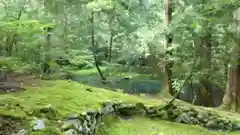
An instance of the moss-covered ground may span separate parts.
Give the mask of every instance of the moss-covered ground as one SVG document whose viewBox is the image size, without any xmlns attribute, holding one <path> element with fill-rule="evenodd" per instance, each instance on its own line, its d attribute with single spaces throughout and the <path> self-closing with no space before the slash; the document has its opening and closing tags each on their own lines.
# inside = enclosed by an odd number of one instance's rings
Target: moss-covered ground
<svg viewBox="0 0 240 135">
<path fill-rule="evenodd" d="M 54 130 L 58 125 L 57 120 L 61 119 L 69 115 L 83 112 L 84 111 L 95 109 L 98 109 L 103 101 L 110 100 L 122 101 L 126 102 L 131 103 L 141 102 L 147 105 L 160 105 L 165 102 L 161 99 L 130 95 L 124 93 L 111 91 L 106 89 L 94 87 L 66 80 L 53 80 L 45 81 L 41 80 L 36 86 L 27 86 L 25 91 L 18 91 L 20 92 L 1 94 L 0 97 L 0 116 L 4 116 L 5 120 L 13 120 L 13 122 L 17 122 L 16 126 L 21 126 L 16 129 L 29 127 L 29 123 L 28 120 L 34 117 L 43 117 L 48 118 L 46 125 L 49 127 L 45 130 L 40 132 L 30 132 L 31 135 L 56 135 L 60 134 L 58 130 Z M 136 117 L 130 120 L 125 121 L 123 120 L 112 118 L 101 128 L 100 135 L 193 135 L 191 134 L 200 135 L 216 135 L 221 133 L 215 132 L 209 131 L 200 127 L 168 122 L 160 120 L 155 121 L 145 118 Z M 48 105 L 53 106 L 57 112 L 54 112 L 57 114 L 42 114 L 39 110 Z M 240 133 L 228 133 L 231 135 L 236 135 Z M 17 117 L 20 120 L 24 119 L 24 121 L 16 121 Z M 5 126 L 1 120 L 0 126 Z M 227 115 L 227 113 L 222 113 L 222 115 Z M 4 130 L 6 128 L 2 127 L 0 129 Z M 85 71 L 87 72 L 93 72 L 91 71 Z M 15 125 L 11 123 L 12 126 Z M 234 115 L 231 117 L 235 117 Z"/>
<path fill-rule="evenodd" d="M 156 99 L 150 99 L 146 100 L 144 97 L 140 97 L 121 93 L 99 88 L 96 88 L 70 81 L 57 80 L 55 81 L 43 81 L 40 86 L 27 88 L 25 91 L 1 95 L 0 98 L 1 104 L 6 106 L 1 107 L 0 114 L 7 114 L 20 115 L 27 116 L 26 112 L 30 112 L 36 109 L 41 108 L 45 106 L 50 104 L 56 108 L 61 116 L 66 116 L 72 114 L 77 113 L 91 109 L 97 109 L 100 107 L 101 103 L 107 100 L 111 100 L 122 101 L 131 103 L 138 102 L 142 102 L 149 105 L 152 104 L 161 104 L 161 101 Z"/>
<path fill-rule="evenodd" d="M 106 127 L 102 127 L 100 131 L 100 135 L 239 135 L 239 132 L 228 132 L 210 131 L 199 126 L 189 125 L 177 123 L 161 120 L 152 120 L 147 118 L 141 117 L 135 117 L 131 119 L 127 120 L 122 120 L 118 118 L 113 118 L 108 117 L 107 120 Z"/>
</svg>

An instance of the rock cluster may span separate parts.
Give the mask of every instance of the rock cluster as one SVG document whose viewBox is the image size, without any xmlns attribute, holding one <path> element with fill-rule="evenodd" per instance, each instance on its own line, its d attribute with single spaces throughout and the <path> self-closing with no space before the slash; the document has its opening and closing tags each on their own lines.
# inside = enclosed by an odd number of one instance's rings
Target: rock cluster
<svg viewBox="0 0 240 135">
<path fill-rule="evenodd" d="M 141 115 L 145 115 L 145 107 L 143 104 L 139 103 L 134 105 L 132 104 L 125 104 L 120 102 L 116 103 L 108 102 L 104 102 L 99 110 L 95 111 L 87 111 L 86 113 L 78 115 L 70 116 L 67 119 L 63 121 L 63 126 L 62 124 L 61 130 L 65 131 L 65 135 L 75 135 L 79 134 L 84 135 L 96 135 L 97 133 L 97 129 L 103 122 L 103 117 L 107 115 L 117 115 L 126 116 Z"/>
<path fill-rule="evenodd" d="M 147 115 L 153 118 L 158 118 L 167 120 L 180 123 L 188 124 L 199 125 L 208 129 L 215 130 L 221 130 L 236 131 L 240 131 L 240 123 L 229 120 L 225 118 L 220 117 L 218 114 L 215 114 L 211 112 L 198 111 L 193 108 L 183 107 L 178 107 L 173 105 L 166 107 L 162 108 L 150 107 Z"/>
<path fill-rule="evenodd" d="M 77 134 L 86 135 L 97 135 L 97 129 L 103 122 L 103 117 L 107 115 L 130 116 L 140 115 L 143 116 L 153 118 L 158 118 L 167 120 L 180 123 L 199 125 L 206 128 L 214 130 L 226 130 L 235 131 L 240 130 L 240 124 L 235 123 L 232 121 L 222 118 L 216 114 L 208 112 L 199 112 L 192 108 L 182 107 L 178 107 L 173 105 L 166 107 L 156 107 L 158 106 L 150 107 L 145 107 L 142 103 L 132 104 L 125 104 L 120 102 L 116 103 L 109 102 L 105 102 L 101 108 L 97 111 L 89 111 L 84 114 L 73 116 L 68 117 L 63 123 L 62 130 L 65 131 L 65 135 L 73 135 Z"/>
<path fill-rule="evenodd" d="M 65 135 L 97 135 L 97 130 L 104 122 L 104 116 L 121 116 L 121 118 L 128 118 L 132 116 L 137 116 L 135 115 L 157 119 L 162 119 L 175 122 L 188 124 L 199 125 L 206 128 L 214 130 L 240 131 L 240 124 L 230 120 L 223 118 L 218 115 L 211 112 L 198 111 L 194 108 L 179 106 L 171 105 L 163 107 L 161 106 L 154 106 L 148 107 L 141 103 L 133 104 L 127 104 L 120 102 L 114 102 L 108 101 L 103 103 L 101 108 L 98 110 L 85 112 L 85 113 L 68 116 L 65 120 L 61 121 L 61 131 L 65 133 Z M 36 129 L 36 123 L 35 125 L 35 131 Z M 25 135 L 24 133 L 19 135 Z M 39 123 L 38 126 L 39 128 Z"/>
</svg>

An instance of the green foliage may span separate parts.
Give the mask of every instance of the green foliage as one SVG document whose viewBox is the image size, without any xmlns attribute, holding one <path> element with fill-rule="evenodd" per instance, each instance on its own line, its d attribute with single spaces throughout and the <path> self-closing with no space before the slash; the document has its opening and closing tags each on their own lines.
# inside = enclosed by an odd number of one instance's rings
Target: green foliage
<svg viewBox="0 0 240 135">
<path fill-rule="evenodd" d="M 12 57 L 0 57 L 0 69 L 2 69 L 6 71 L 12 71 L 17 70 L 23 66 L 24 66 L 24 65 L 20 59 Z"/>
<path fill-rule="evenodd" d="M 166 62 L 165 57 L 169 57 L 169 60 L 174 60 L 173 73 L 174 88 L 178 90 L 187 76 L 189 76 L 194 61 L 197 61 L 197 68 L 194 69 L 192 81 L 199 82 L 199 77 L 209 73 L 211 81 L 224 86 L 226 83 L 226 76 L 225 72 L 227 63 L 236 58 L 231 55 L 232 48 L 237 45 L 239 36 L 236 33 L 236 26 L 232 25 L 233 21 L 232 13 L 240 6 L 239 0 L 220 0 L 199 1 L 201 0 L 189 1 L 183 0 L 179 1 L 173 0 L 173 16 L 169 26 L 165 27 L 163 23 L 164 13 L 164 7 L 163 0 L 133 0 L 129 1 L 125 0 L 95 0 L 91 1 L 83 0 L 76 1 L 62 0 L 46 0 L 42 1 L 36 0 L 1 0 L 0 5 L 0 70 L 13 71 L 28 73 L 40 73 L 44 68 L 43 63 L 46 63 L 45 68 L 54 74 L 44 76 L 45 79 L 59 79 L 71 70 L 84 69 L 80 71 L 76 71 L 78 75 L 89 76 L 96 74 L 97 70 L 92 68 L 95 67 L 93 56 L 94 50 L 99 50 L 96 55 L 98 60 L 105 75 L 112 76 L 123 77 L 129 76 L 133 79 L 144 77 L 149 79 L 163 69 Z M 1 104 L 11 105 L 0 109 L 0 114 L 4 114 L 21 116 L 34 115 L 45 117 L 51 117 L 54 113 L 47 116 L 38 111 L 45 105 L 52 104 L 60 112 L 55 115 L 66 116 L 71 113 L 78 113 L 87 109 L 91 108 L 95 109 L 99 107 L 101 101 L 109 99 L 114 100 L 122 100 L 132 102 L 142 101 L 151 104 L 159 103 L 159 100 L 151 99 L 147 101 L 140 97 L 131 96 L 120 93 L 109 91 L 71 82 L 63 81 L 57 81 L 43 82 L 42 86 L 27 88 L 27 90 L 18 95 L 12 94 L 7 94 L 0 97 Z M 129 122 L 114 119 L 110 119 L 111 122 L 116 120 L 119 124 L 111 124 L 107 123 L 108 128 L 110 125 L 111 132 L 107 131 L 107 127 L 103 129 L 102 134 L 111 134 L 120 135 L 130 133 L 126 130 L 122 130 L 127 128 L 131 129 L 133 134 L 140 134 L 158 133 L 150 130 L 152 127 L 152 120 L 136 118 Z M 157 123 L 153 122 L 160 134 L 188 134 L 188 129 L 190 134 L 200 134 L 200 127 L 194 127 L 189 128 L 183 125 L 176 125 L 162 121 Z M 131 66 L 140 58 L 147 58 L 152 55 L 157 58 L 146 67 L 153 67 L 155 70 L 148 71 L 147 74 L 142 75 L 135 73 L 138 67 Z M 208 65 L 201 66 L 202 62 L 200 50 L 201 50 L 202 41 L 207 37 L 210 32 L 211 51 L 211 59 Z M 54 135 L 60 134 L 54 129 L 47 129 L 41 132 L 33 132 L 32 135 Z M 173 34 L 173 41 L 170 47 L 165 48 L 164 43 L 164 38 L 166 34 Z M 65 65 L 58 64 L 57 61 L 60 57 L 65 59 L 70 62 Z M 112 36 L 112 57 L 111 62 L 108 62 L 110 44 Z M 168 127 L 175 125 L 176 131 L 171 133 Z M 92 45 L 92 30 L 94 30 L 94 36 L 96 44 Z M 94 24 L 91 23 L 91 12 L 94 12 Z M 165 56 L 166 51 L 172 51 L 172 56 Z M 115 64 L 120 61 L 129 65 L 126 66 Z M 22 105 L 24 109 L 20 109 L 16 104 Z M 86 88 L 91 88 L 93 92 L 88 92 Z M 219 134 L 217 133 L 203 131 L 209 134 Z M 139 128 L 139 122 L 144 126 Z"/>
<path fill-rule="evenodd" d="M 116 50 L 113 55 L 113 63 L 119 60 L 123 60 L 130 63 L 139 58 L 151 55 L 158 57 L 157 65 L 162 65 L 165 63 L 164 58 L 165 51 L 172 50 L 173 54 L 170 58 L 175 61 L 175 65 L 173 69 L 174 78 L 182 80 L 190 70 L 192 62 L 197 58 L 197 52 L 193 52 L 194 48 L 199 46 L 200 38 L 206 34 L 206 30 L 210 31 L 212 35 L 213 55 L 211 61 L 215 65 L 207 70 L 212 73 L 212 79 L 220 83 L 224 84 L 223 63 L 229 59 L 228 51 L 231 47 L 228 45 L 234 42 L 228 38 L 234 38 L 228 34 L 231 32 L 226 28 L 231 24 L 232 20 L 230 15 L 238 6 L 239 2 L 235 1 L 224 1 L 220 2 L 212 0 L 208 2 L 202 3 L 199 1 L 193 1 L 189 2 L 185 1 L 177 2 L 173 3 L 180 6 L 174 6 L 173 20 L 167 29 L 163 27 L 163 1 L 136 0 L 129 3 L 125 1 L 111 1 L 107 0 L 101 1 L 97 0 L 89 2 L 85 1 L 78 1 L 72 2 L 63 0 L 57 1 L 50 0 L 43 3 L 37 1 L 25 2 L 18 0 L 19 1 L 6 2 L 2 4 L 1 10 L 4 11 L 1 15 L 0 23 L 1 35 L 1 54 L 7 56 L 9 54 L 31 64 L 34 71 L 40 71 L 41 66 L 37 66 L 44 61 L 46 56 L 50 59 L 50 66 L 54 69 L 58 68 L 53 61 L 60 56 L 66 57 L 76 67 L 80 69 L 85 68 L 90 68 L 94 66 L 93 59 L 86 59 L 81 57 L 87 55 L 92 57 L 89 48 L 91 48 L 91 32 L 92 26 L 90 22 L 90 11 L 96 12 L 94 20 L 94 25 L 95 37 L 97 44 L 97 48 L 108 47 L 110 43 L 110 37 L 113 33 L 113 50 Z M 174 40 L 172 46 L 168 48 L 164 48 L 164 35 L 167 33 L 174 33 Z M 46 42 L 46 34 L 44 29 L 51 26 L 53 29 L 50 42 Z M 199 69 L 194 73 L 196 78 L 204 71 Z M 107 61 L 107 58 L 98 55 L 100 61 Z M 16 19 L 20 12 L 21 12 L 20 19 Z M 123 3 L 128 6 L 126 9 Z M 10 50 L 5 48 L 10 47 Z M 32 67 L 27 65 L 26 67 Z"/>
</svg>

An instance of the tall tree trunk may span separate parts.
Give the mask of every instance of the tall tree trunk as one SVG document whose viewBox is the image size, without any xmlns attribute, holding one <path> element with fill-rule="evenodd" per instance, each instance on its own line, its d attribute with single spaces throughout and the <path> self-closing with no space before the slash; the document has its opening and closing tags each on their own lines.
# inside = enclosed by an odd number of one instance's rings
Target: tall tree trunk
<svg viewBox="0 0 240 135">
<path fill-rule="evenodd" d="M 52 27 L 47 27 L 46 30 L 46 42 L 43 49 L 44 49 L 44 54 L 43 58 L 44 57 L 42 61 L 42 65 L 41 70 L 43 75 L 51 73 L 50 72 L 50 66 L 49 64 L 50 60 L 50 56 L 49 52 L 50 54 L 51 42 L 51 33 L 53 29 Z"/>
<path fill-rule="evenodd" d="M 239 101 L 240 93 L 240 64 L 236 65 L 237 64 L 229 64 L 228 69 L 228 78 L 227 85 L 224 97 L 223 96 L 222 104 L 223 108 L 227 109 L 231 109 L 237 111 L 238 111 L 238 108 L 240 108 L 240 99 Z"/>
<path fill-rule="evenodd" d="M 7 42 L 8 41 L 6 45 L 7 45 L 6 48 L 7 56 L 12 56 L 12 52 L 14 44 L 18 43 L 17 42 L 17 33 L 15 33 L 11 36 L 8 36 Z M 23 10 L 22 8 L 19 12 L 17 17 L 16 20 L 20 20 L 20 19 L 22 15 L 22 10 Z"/>
<path fill-rule="evenodd" d="M 64 42 L 66 39 L 67 41 L 68 42 L 65 42 L 65 44 L 64 49 L 66 54 L 68 55 L 69 53 L 69 44 L 68 40 L 66 38 L 66 37 L 68 34 L 68 14 L 65 14 L 65 18 L 63 24 L 64 22 L 64 29 L 63 38 Z"/>
<path fill-rule="evenodd" d="M 224 97 L 223 98 L 222 107 L 227 109 L 231 109 L 237 111 L 239 111 L 240 105 L 240 66 L 240 8 L 234 12 L 234 16 L 236 31 L 236 37 L 237 37 L 235 41 L 236 44 L 234 46 L 232 50 L 232 58 L 229 65 L 228 70 L 228 78 L 227 85 Z"/>
<path fill-rule="evenodd" d="M 108 62 L 111 63 L 112 55 L 113 39 L 114 36 L 112 31 L 111 29 L 110 42 L 109 40 L 108 54 Z"/>
<path fill-rule="evenodd" d="M 167 63 L 165 64 L 164 73 L 165 74 L 164 77 L 164 88 L 166 91 L 167 92 L 171 95 L 173 95 L 174 91 L 173 93 L 172 81 L 171 76 L 172 78 L 172 67 L 174 63 L 173 61 L 169 61 L 169 59 L 167 57 L 172 55 L 172 52 L 171 51 L 167 51 L 165 55 Z M 167 26 L 169 25 L 171 20 L 172 20 L 172 14 L 173 10 L 171 0 L 164 0 L 164 21 L 165 27 L 169 27 Z M 173 39 L 173 35 L 168 33 L 168 34 L 165 35 L 165 46 L 164 46 L 166 50 L 167 50 L 167 49 L 171 44 Z"/>
<path fill-rule="evenodd" d="M 201 72 L 202 70 L 202 73 L 199 78 L 199 81 L 201 86 L 199 98 L 200 100 L 200 105 L 205 106 L 214 106 L 214 103 L 211 95 L 212 93 L 212 87 L 208 87 L 212 85 L 212 84 L 210 80 L 210 74 L 209 70 L 211 69 L 211 51 L 212 47 L 211 42 L 211 31 L 208 25 L 209 25 L 207 21 L 206 24 L 206 25 L 208 29 L 205 30 L 207 31 L 206 34 L 201 38 L 200 53 L 200 63 L 199 67 Z"/>
<path fill-rule="evenodd" d="M 108 51 L 108 62 L 111 63 L 112 56 L 112 52 L 113 42 L 114 34 L 112 22 L 114 20 L 114 16 L 109 19 L 110 33 L 110 37 Z"/>
<path fill-rule="evenodd" d="M 96 55 L 96 51 L 97 47 L 95 42 L 95 38 L 94 23 L 94 13 L 92 10 L 91 15 L 91 21 L 92 27 L 91 36 L 92 50 L 93 55 L 96 68 L 101 78 L 102 82 L 102 83 L 106 83 L 106 78 L 103 74 L 99 66 L 99 62 Z"/>
</svg>

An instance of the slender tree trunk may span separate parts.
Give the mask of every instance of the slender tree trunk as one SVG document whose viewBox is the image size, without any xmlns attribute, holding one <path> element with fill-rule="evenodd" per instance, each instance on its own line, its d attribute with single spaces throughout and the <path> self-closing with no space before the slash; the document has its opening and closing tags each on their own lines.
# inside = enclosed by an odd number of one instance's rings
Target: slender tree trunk
<svg viewBox="0 0 240 135">
<path fill-rule="evenodd" d="M 9 39 L 6 40 L 10 42 L 7 42 L 6 53 L 7 51 L 7 56 L 12 56 L 12 52 L 14 44 L 18 43 L 17 42 L 17 34 L 16 33 L 14 34 L 13 35 L 8 37 Z M 22 8 L 19 12 L 19 13 L 16 20 L 20 20 L 20 19 L 22 15 L 22 10 L 23 10 Z"/>
<path fill-rule="evenodd" d="M 110 38 L 108 52 L 108 62 L 111 63 L 112 55 L 112 53 L 113 41 L 114 35 L 113 31 L 111 28 L 111 33 Z"/>
<path fill-rule="evenodd" d="M 103 74 L 99 66 L 99 61 L 97 60 L 96 51 L 97 47 L 95 42 L 95 38 L 94 23 L 94 12 L 91 12 L 91 20 L 92 28 L 91 35 L 92 39 L 91 37 L 92 46 L 93 52 L 92 50 L 93 54 L 94 60 L 96 68 L 101 78 L 102 82 L 102 83 L 106 83 L 106 78 Z"/>
<path fill-rule="evenodd" d="M 173 95 L 174 91 L 173 93 L 172 81 L 171 76 L 172 78 L 172 67 L 174 63 L 173 61 L 169 61 L 168 57 L 167 59 L 166 57 L 167 62 L 164 69 L 165 70 L 164 73 L 165 74 L 164 77 L 165 81 L 164 79 L 165 86 L 164 87 L 166 88 L 164 88 L 169 94 Z M 164 11 L 165 9 L 164 18 L 164 23 L 167 28 L 168 26 L 169 25 L 171 20 L 172 20 L 172 12 L 173 12 L 171 0 L 164 0 Z M 168 33 L 168 34 L 165 35 L 165 46 L 164 46 L 166 50 L 167 50 L 167 49 L 171 44 L 173 39 L 173 35 Z M 165 57 L 171 56 L 172 54 L 172 52 L 171 51 L 167 51 L 165 55 L 166 55 Z"/>
<path fill-rule="evenodd" d="M 110 33 L 109 45 L 108 50 L 108 62 L 111 63 L 112 55 L 113 42 L 115 34 L 115 32 L 113 28 L 114 24 L 113 26 L 113 21 L 115 20 L 115 16 L 111 14 L 110 15 L 109 21 Z M 114 9 L 115 11 L 115 8 Z"/>
<path fill-rule="evenodd" d="M 50 56 L 49 52 L 50 54 L 51 42 L 51 33 L 53 29 L 52 27 L 47 27 L 46 30 L 46 42 L 43 49 L 44 49 L 44 54 L 43 58 L 44 57 L 42 62 L 42 66 L 41 68 L 42 74 L 49 74 L 50 72 L 50 67 L 49 63 L 50 61 Z"/>
<path fill-rule="evenodd" d="M 64 49 L 66 54 L 68 55 L 69 53 L 69 44 L 67 39 L 66 38 L 67 33 L 68 35 L 68 14 L 65 14 L 64 25 L 63 41 L 64 40 L 67 40 L 67 42 L 65 42 L 65 44 Z"/>
</svg>

